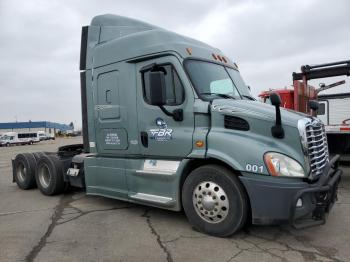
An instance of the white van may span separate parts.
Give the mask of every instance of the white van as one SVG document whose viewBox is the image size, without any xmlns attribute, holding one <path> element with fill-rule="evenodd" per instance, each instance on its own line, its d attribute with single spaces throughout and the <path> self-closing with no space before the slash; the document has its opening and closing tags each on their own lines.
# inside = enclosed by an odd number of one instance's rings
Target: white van
<svg viewBox="0 0 350 262">
<path fill-rule="evenodd" d="M 22 133 L 12 132 L 7 132 L 3 134 L 0 139 L 0 146 L 4 146 L 19 145 L 31 144 L 39 142 L 39 137 L 37 132 L 26 132 Z"/>
<path fill-rule="evenodd" d="M 15 145 L 19 143 L 18 137 L 16 132 L 7 132 L 3 134 L 0 139 L 0 146 L 8 146 Z"/>
<path fill-rule="evenodd" d="M 45 132 L 43 131 L 39 131 L 37 132 L 39 140 L 42 141 L 48 140 L 48 138 Z"/>
<path fill-rule="evenodd" d="M 54 134 L 48 132 L 42 131 L 38 131 L 37 134 L 38 132 L 39 139 L 40 141 L 49 140 L 55 140 L 55 138 Z"/>
<path fill-rule="evenodd" d="M 31 144 L 35 143 L 40 142 L 40 138 L 38 132 L 21 132 L 23 133 L 18 133 L 18 140 L 23 143 L 26 144 Z"/>
</svg>

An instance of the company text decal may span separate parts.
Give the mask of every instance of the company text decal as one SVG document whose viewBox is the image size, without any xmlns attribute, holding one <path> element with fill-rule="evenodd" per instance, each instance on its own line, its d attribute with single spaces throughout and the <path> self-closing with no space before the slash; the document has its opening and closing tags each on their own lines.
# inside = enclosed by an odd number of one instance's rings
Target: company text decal
<svg viewBox="0 0 350 262">
<path fill-rule="evenodd" d="M 151 139 L 153 139 L 157 141 L 168 141 L 173 138 L 172 137 L 173 129 L 168 128 L 168 127 L 165 121 L 161 118 L 157 118 L 155 121 L 155 122 L 158 127 L 159 128 L 151 129 L 149 130 L 151 134 Z"/>
<path fill-rule="evenodd" d="M 121 142 L 119 138 L 117 133 L 110 133 L 106 134 L 105 140 L 105 144 L 108 145 L 120 145 L 120 141 Z"/>
</svg>

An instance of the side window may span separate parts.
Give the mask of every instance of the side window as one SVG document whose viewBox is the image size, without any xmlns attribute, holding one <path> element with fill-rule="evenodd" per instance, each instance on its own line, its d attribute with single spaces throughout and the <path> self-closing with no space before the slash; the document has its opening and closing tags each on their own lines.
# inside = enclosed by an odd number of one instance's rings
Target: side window
<svg viewBox="0 0 350 262">
<path fill-rule="evenodd" d="M 317 115 L 325 115 L 325 103 L 319 103 L 319 107 L 317 111 Z"/>
<path fill-rule="evenodd" d="M 166 105 L 173 106 L 182 104 L 184 101 L 184 88 L 178 75 L 175 69 L 172 65 L 161 65 L 163 66 L 158 66 L 156 70 L 164 72 L 165 76 L 166 94 Z M 150 88 L 148 82 L 143 80 L 147 79 L 147 78 L 150 71 L 142 72 L 143 90 L 144 98 L 147 103 L 150 103 Z"/>
</svg>

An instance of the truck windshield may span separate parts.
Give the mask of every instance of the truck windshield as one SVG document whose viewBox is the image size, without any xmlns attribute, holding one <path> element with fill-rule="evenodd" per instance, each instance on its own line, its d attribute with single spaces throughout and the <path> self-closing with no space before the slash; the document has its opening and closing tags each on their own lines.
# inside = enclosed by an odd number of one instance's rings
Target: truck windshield
<svg viewBox="0 0 350 262">
<path fill-rule="evenodd" d="M 238 71 L 234 69 L 217 64 L 213 63 L 195 60 L 188 60 L 185 64 L 186 69 L 189 76 L 198 94 L 202 99 L 207 100 L 211 100 L 217 98 L 249 99 L 252 97 L 249 90 L 245 84 Z"/>
</svg>

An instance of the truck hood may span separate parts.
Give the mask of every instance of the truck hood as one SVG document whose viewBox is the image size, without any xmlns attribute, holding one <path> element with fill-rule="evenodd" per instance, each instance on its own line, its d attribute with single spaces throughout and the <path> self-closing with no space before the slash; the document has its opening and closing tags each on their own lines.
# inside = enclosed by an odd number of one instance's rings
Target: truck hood
<svg viewBox="0 0 350 262">
<path fill-rule="evenodd" d="M 268 121 L 275 121 L 276 115 L 274 106 L 257 101 L 245 100 L 219 99 L 216 99 L 212 101 L 212 110 L 223 113 L 236 116 L 254 118 L 263 120 Z M 291 126 L 296 127 L 299 119 L 303 118 L 308 117 L 308 115 L 287 109 L 281 108 L 282 125 L 287 125 Z"/>
</svg>

